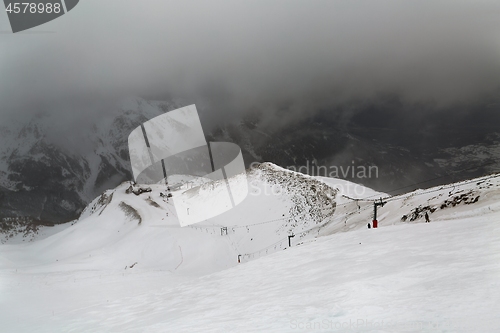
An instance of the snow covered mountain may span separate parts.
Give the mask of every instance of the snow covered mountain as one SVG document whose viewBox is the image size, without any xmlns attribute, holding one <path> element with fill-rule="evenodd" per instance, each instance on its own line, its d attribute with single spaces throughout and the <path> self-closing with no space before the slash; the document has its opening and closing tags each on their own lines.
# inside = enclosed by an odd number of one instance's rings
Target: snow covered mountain
<svg viewBox="0 0 500 333">
<path fill-rule="evenodd" d="M 497 171 L 500 167 L 499 136 L 494 127 L 475 135 L 448 136 L 441 133 L 451 120 L 436 118 L 433 131 L 428 128 L 422 133 L 419 124 L 398 123 L 396 110 L 391 111 L 381 108 L 349 118 L 328 110 L 283 126 L 271 126 L 264 113 L 254 112 L 244 113 L 241 119 L 217 124 L 214 128 L 206 129 L 207 141 L 223 141 L 236 143 L 241 147 L 247 168 L 253 162 L 269 161 L 281 166 L 298 168 L 307 165 L 309 174 L 327 176 L 319 171 L 322 167 L 378 166 L 377 177 L 359 179 L 346 172 L 345 179 L 392 194 L 405 192 L 416 188 L 421 181 L 423 187 L 470 178 Z M 89 117 L 88 123 L 78 124 L 81 129 L 78 134 L 57 129 L 58 120 L 49 115 L 42 115 L 23 123 L 2 124 L 0 130 L 0 227 L 8 233 L 14 224 L 27 230 L 75 219 L 89 202 L 105 190 L 113 188 L 124 181 L 132 179 L 128 155 L 127 138 L 131 130 L 157 115 L 184 105 L 181 101 L 158 102 L 135 98 L 126 101 L 119 107 L 96 117 Z M 373 128 L 377 115 L 392 122 L 387 128 Z M 201 112 L 200 117 L 211 118 Z M 336 177 L 343 177 L 341 172 Z"/>
<path fill-rule="evenodd" d="M 336 208 L 338 189 L 308 176 L 286 170 L 274 165 L 266 163 L 250 170 L 246 179 L 237 179 L 239 183 L 248 181 L 249 193 L 243 203 L 223 214 L 186 228 L 181 228 L 172 200 L 162 195 L 168 191 L 166 185 L 147 185 L 153 190 L 136 195 L 128 187 L 147 188 L 143 185 L 133 185 L 129 182 L 125 182 L 113 190 L 108 190 L 91 202 L 76 221 L 67 224 L 68 229 L 36 244 L 42 244 L 50 239 L 53 254 L 70 258 L 80 253 L 105 248 L 110 244 L 110 238 L 114 248 L 122 243 L 121 251 L 129 252 L 130 237 L 140 237 L 136 231 L 146 237 L 154 236 L 157 241 L 147 240 L 147 247 L 155 247 L 154 256 L 149 258 L 144 262 L 138 257 L 126 258 L 122 263 L 114 259 L 105 260 L 117 268 L 131 264 L 131 260 L 146 266 L 152 265 L 173 268 L 178 266 L 179 253 L 184 252 L 184 259 L 188 264 L 181 268 L 192 267 L 197 263 L 216 270 L 234 265 L 236 257 L 243 255 L 242 261 L 261 254 L 253 254 L 262 247 L 274 245 L 265 254 L 288 247 L 288 235 L 296 234 L 295 242 L 315 237 L 328 223 Z M 35 234 L 19 233 L 3 240 L 13 243 L 32 240 L 38 238 Z M 220 239 L 221 258 L 217 258 L 211 249 L 214 245 L 214 235 L 228 235 Z M 192 199 L 194 207 L 196 200 L 203 200 L 206 194 L 218 189 L 213 187 L 208 187 L 203 194 L 194 195 Z M 68 251 L 67 245 L 81 243 L 82 233 L 87 234 L 84 238 L 87 246 L 73 248 L 76 252 Z M 171 192 L 174 197 L 186 190 L 183 186 Z M 36 231 L 41 234 L 52 228 L 46 227 Z M 54 237 L 60 237 L 62 243 L 54 241 Z M 198 248 L 195 253 L 191 253 L 194 245 Z M 225 183 L 217 183 L 219 187 L 225 187 Z M 192 238 L 200 240 L 193 243 Z M 110 252 L 116 254 L 116 249 Z"/>
<path fill-rule="evenodd" d="M 255 332 L 263 330 L 281 332 L 324 330 L 347 332 L 422 332 L 494 332 L 500 327 L 498 319 L 500 227 L 497 222 L 500 215 L 500 174 L 493 175 L 391 197 L 343 180 L 303 175 L 266 163 L 247 171 L 250 193 L 245 201 L 232 210 L 204 222 L 181 229 L 172 202 L 159 194 L 167 191 L 164 185 L 151 185 L 151 190 L 137 195 L 127 190 L 132 184 L 125 183 L 93 200 L 77 221 L 52 227 L 42 227 L 31 243 L 19 235 L 0 246 L 1 323 L 10 331 L 27 332 L 36 328 L 39 332 L 72 331 L 222 331 Z M 381 197 L 387 202 L 379 211 L 379 229 L 366 229 L 372 217 L 373 202 Z M 424 214 L 430 215 L 431 223 L 425 225 Z M 473 322 L 464 320 L 465 313 L 475 318 Z"/>
</svg>

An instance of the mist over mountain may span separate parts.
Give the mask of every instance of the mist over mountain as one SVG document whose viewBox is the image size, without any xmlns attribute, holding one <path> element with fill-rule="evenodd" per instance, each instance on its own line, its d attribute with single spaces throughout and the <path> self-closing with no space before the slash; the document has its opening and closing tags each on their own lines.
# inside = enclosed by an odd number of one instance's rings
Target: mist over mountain
<svg viewBox="0 0 500 333">
<path fill-rule="evenodd" d="M 261 113 L 249 112 L 238 125 L 229 125 L 223 130 L 214 131 L 220 136 L 238 143 L 244 148 L 248 146 L 246 160 L 268 161 L 297 170 L 302 167 L 302 172 L 343 178 L 375 188 L 380 191 L 395 194 L 401 192 L 467 178 L 498 171 L 499 159 L 498 150 L 500 139 L 500 104 L 478 103 L 441 108 L 430 103 L 409 105 L 393 94 L 369 101 L 355 101 L 338 106 L 319 110 L 310 116 L 282 126 L 267 122 Z M 376 165 L 379 174 L 368 177 L 356 173 L 363 168 L 368 168 Z M 352 169 L 357 170 L 353 176 Z"/>
<path fill-rule="evenodd" d="M 241 118 L 231 118 L 214 124 L 209 122 L 210 113 L 204 104 L 198 105 L 207 141 L 224 141 L 237 143 L 242 149 L 246 166 L 251 166 L 253 162 L 271 162 L 286 168 L 314 175 L 342 178 L 374 188 L 382 192 L 394 194 L 482 175 L 500 170 L 500 112 L 497 104 L 480 104 L 437 109 L 431 105 L 406 105 L 394 96 L 382 96 L 370 103 L 354 101 L 340 106 L 318 110 L 314 113 L 279 125 L 270 118 L 280 119 L 280 112 L 287 112 L 286 108 L 266 113 L 254 109 L 243 112 Z M 0 218 L 29 217 L 42 222 L 63 222 L 76 218 L 85 205 L 106 190 L 132 178 L 127 142 L 130 132 L 145 121 L 189 103 L 181 100 L 151 101 L 140 98 L 128 98 L 93 121 L 85 123 L 74 135 L 66 134 L 64 140 L 58 140 L 58 133 L 64 132 L 49 115 L 38 115 L 28 122 L 7 124 L 2 127 L 0 151 Z"/>
<path fill-rule="evenodd" d="M 152 104 L 140 99 L 131 99 L 123 102 L 119 109 L 113 109 L 92 123 L 87 123 L 72 135 L 66 134 L 63 141 L 58 133 L 68 131 L 57 127 L 61 124 L 49 115 L 37 115 L 29 122 L 6 124 L 2 126 L 0 152 L 0 217 L 26 216 L 42 222 L 63 222 L 76 218 L 86 204 L 107 189 L 112 188 L 124 181 L 132 179 L 127 142 L 129 132 L 144 122 L 170 109 L 175 109 L 176 105 L 165 102 Z"/>
<path fill-rule="evenodd" d="M 391 193 L 448 182 L 497 171 L 500 124 L 500 45 L 498 41 L 500 3 L 492 1 L 319 1 L 312 3 L 300 1 L 192 1 L 180 2 L 149 0 L 140 6 L 131 1 L 83 2 L 69 15 L 22 34 L 2 34 L 0 40 L 0 102 L 0 217 L 27 216 L 41 221 L 60 222 L 75 218 L 86 204 L 104 190 L 131 178 L 126 142 L 131 130 L 159 114 L 185 105 L 196 104 L 207 139 L 234 142 L 242 147 L 246 164 L 267 161 L 308 173 L 338 176 Z M 376 166 L 377 174 L 362 178 L 358 170 Z M 8 20 L 0 20 L 0 29 L 8 30 Z"/>
</svg>

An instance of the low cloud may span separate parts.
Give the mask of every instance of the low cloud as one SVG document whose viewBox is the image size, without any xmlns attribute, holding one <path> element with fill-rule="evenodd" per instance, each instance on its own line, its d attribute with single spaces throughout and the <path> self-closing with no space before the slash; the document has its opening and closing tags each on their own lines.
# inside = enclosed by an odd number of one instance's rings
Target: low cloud
<svg viewBox="0 0 500 333">
<path fill-rule="evenodd" d="M 320 110 L 350 107 L 358 102 L 369 103 L 387 95 L 397 95 L 403 105 L 428 104 L 436 109 L 481 101 L 497 104 L 500 90 L 500 44 L 498 40 L 500 5 L 497 1 L 307 1 L 152 1 L 109 0 L 82 2 L 70 13 L 36 29 L 55 33 L 0 35 L 0 101 L 0 121 L 7 121 L 12 118 L 29 119 L 35 114 L 45 111 L 60 116 L 61 122 L 82 124 L 81 119 L 98 117 L 107 106 L 130 95 L 158 99 L 177 97 L 192 103 L 202 103 L 202 118 L 212 124 L 239 117 L 241 113 L 257 110 L 265 114 L 268 126 L 278 123 L 282 126 Z M 0 28 L 8 31 L 5 12 Z"/>
</svg>

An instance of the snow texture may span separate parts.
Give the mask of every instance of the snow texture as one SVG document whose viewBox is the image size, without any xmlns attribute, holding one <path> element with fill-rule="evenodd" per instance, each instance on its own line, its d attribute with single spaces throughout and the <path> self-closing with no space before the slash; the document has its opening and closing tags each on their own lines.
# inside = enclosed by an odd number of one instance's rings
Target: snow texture
<svg viewBox="0 0 500 333">
<path fill-rule="evenodd" d="M 339 332 L 496 332 L 500 330 L 500 224 L 500 174 L 391 197 L 342 180 L 306 176 L 265 163 L 247 172 L 249 196 L 234 209 L 201 223 L 183 228 L 179 225 L 171 199 L 159 195 L 165 192 L 165 185 L 149 185 L 152 191 L 139 194 L 127 193 L 130 183 L 125 183 L 95 199 L 83 212 L 79 220 L 65 225 L 49 236 L 36 236 L 32 242 L 9 242 L 0 246 L 0 324 L 5 332 Z M 381 197 L 388 203 L 378 210 L 379 229 L 366 229 L 372 217 L 373 202 Z M 425 223 L 425 211 L 429 215 L 431 223 Z M 172 191 L 174 197 L 186 188 Z"/>
</svg>

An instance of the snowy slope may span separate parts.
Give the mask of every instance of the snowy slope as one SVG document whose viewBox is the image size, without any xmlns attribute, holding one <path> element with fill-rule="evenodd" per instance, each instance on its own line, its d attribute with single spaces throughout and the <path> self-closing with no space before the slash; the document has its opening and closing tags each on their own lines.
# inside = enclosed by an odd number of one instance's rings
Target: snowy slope
<svg viewBox="0 0 500 333">
<path fill-rule="evenodd" d="M 466 218 L 436 223 L 406 225 L 336 234 L 223 271 L 202 277 L 183 277 L 163 271 L 141 271 L 127 270 L 115 273 L 107 271 L 75 271 L 70 267 L 64 272 L 51 273 L 43 269 L 26 271 L 2 270 L 0 277 L 3 282 L 1 321 L 9 331 L 22 332 L 169 332 L 408 332 L 498 332 L 500 325 L 499 311 L 500 285 L 500 227 L 498 223 L 500 206 L 495 205 L 495 212 L 482 217 Z"/>
<path fill-rule="evenodd" d="M 60 331 L 193 332 L 247 331 L 300 332 L 321 331 L 366 332 L 494 332 L 500 329 L 497 301 L 500 297 L 500 202 L 500 174 L 451 185 L 417 191 L 396 197 L 386 198 L 387 204 L 379 210 L 380 228 L 367 230 L 365 224 L 371 220 L 373 200 L 386 195 L 340 180 L 303 176 L 269 164 L 264 164 L 248 172 L 251 194 L 237 209 L 191 227 L 180 228 L 171 202 L 166 202 L 158 194 L 166 189 L 160 185 L 152 186 L 152 192 L 135 195 L 126 193 L 127 183 L 105 193 L 90 204 L 76 223 L 53 235 L 30 243 L 0 245 L 0 322 L 10 331 L 56 332 Z M 422 223 L 425 212 L 429 212 L 431 224 Z M 221 235 L 220 226 L 228 227 L 228 235 Z M 288 235 L 293 233 L 292 248 L 288 248 Z M 237 264 L 237 254 L 244 255 L 242 264 Z"/>
<path fill-rule="evenodd" d="M 247 178 L 237 180 L 248 182 L 249 193 L 246 199 L 235 208 L 220 215 L 189 227 L 181 228 L 172 200 L 165 199 L 159 193 L 166 193 L 166 185 L 150 185 L 152 191 L 137 195 L 127 192 L 130 182 L 124 183 L 114 190 L 108 190 L 89 205 L 75 223 L 68 224 L 66 229 L 52 236 L 45 238 L 28 245 L 39 254 L 38 259 L 41 263 L 77 262 L 82 269 L 95 268 L 97 261 L 100 268 L 120 269 L 138 262 L 137 267 L 152 268 L 160 267 L 172 271 L 184 271 L 197 273 L 220 270 L 237 264 L 238 254 L 242 262 L 253 259 L 288 247 L 288 235 L 295 235 L 294 243 L 316 237 L 321 229 L 330 223 L 335 211 L 337 190 L 311 177 L 289 171 L 267 163 L 249 171 Z M 219 183 L 216 187 L 208 188 L 193 197 L 192 201 L 202 200 L 212 192 L 217 192 L 219 187 L 224 187 L 225 183 Z M 172 192 L 174 197 L 186 189 L 182 188 Z M 222 231 L 223 227 L 227 228 L 227 233 Z M 26 260 L 32 264 L 32 257 Z"/>
</svg>

